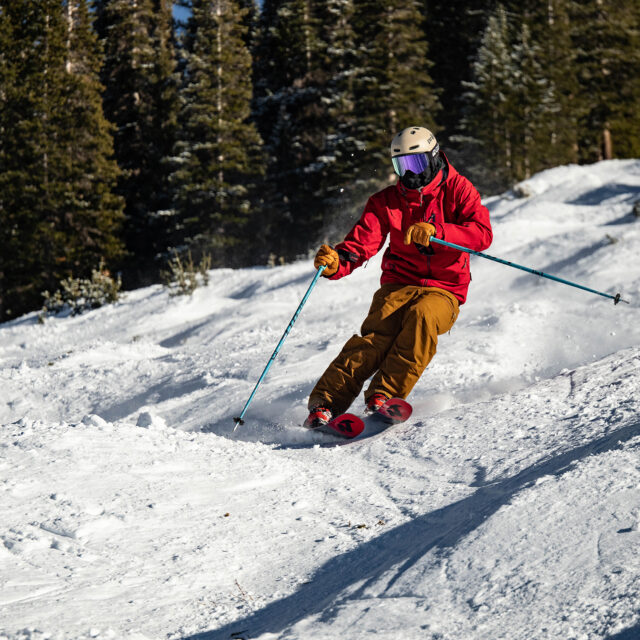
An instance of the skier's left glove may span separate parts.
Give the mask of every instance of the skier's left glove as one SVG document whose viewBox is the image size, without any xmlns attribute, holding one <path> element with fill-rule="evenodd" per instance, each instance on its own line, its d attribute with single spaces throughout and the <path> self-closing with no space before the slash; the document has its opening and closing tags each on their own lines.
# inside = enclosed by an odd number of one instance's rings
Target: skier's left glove
<svg viewBox="0 0 640 640">
<path fill-rule="evenodd" d="M 325 244 L 323 244 L 318 251 L 314 260 L 314 266 L 317 270 L 321 265 L 326 267 L 322 275 L 326 277 L 331 277 L 338 271 L 340 264 L 338 253 L 332 248 Z"/>
<path fill-rule="evenodd" d="M 412 242 L 425 246 L 429 246 L 431 237 L 435 235 L 436 229 L 434 225 L 426 222 L 414 223 L 406 230 L 404 238 L 404 244 L 408 246 Z"/>
</svg>

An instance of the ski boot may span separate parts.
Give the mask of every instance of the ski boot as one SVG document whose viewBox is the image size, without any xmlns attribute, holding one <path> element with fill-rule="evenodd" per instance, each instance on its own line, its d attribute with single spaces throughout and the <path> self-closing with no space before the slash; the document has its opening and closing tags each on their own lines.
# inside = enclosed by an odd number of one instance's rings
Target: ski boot
<svg viewBox="0 0 640 640">
<path fill-rule="evenodd" d="M 332 420 L 333 416 L 332 411 L 325 407 L 319 406 L 314 408 L 310 411 L 309 415 L 303 424 L 304 427 L 311 429 L 317 429 L 326 425 Z"/>
<path fill-rule="evenodd" d="M 381 393 L 375 393 L 367 400 L 365 411 L 365 415 L 370 415 L 378 413 L 378 412 L 389 399 L 385 394 Z"/>
</svg>

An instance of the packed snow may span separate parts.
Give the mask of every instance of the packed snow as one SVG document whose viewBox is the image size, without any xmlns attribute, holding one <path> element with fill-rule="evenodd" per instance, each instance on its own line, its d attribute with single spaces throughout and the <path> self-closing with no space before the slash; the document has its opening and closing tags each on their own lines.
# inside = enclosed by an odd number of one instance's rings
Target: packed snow
<svg viewBox="0 0 640 640">
<path fill-rule="evenodd" d="M 187 298 L 171 297 L 160 285 L 128 293 L 122 302 L 80 316 L 51 318 L 40 326 L 35 313 L 0 326 L 0 640 L 99 638 L 219 640 L 230 638 L 325 640 L 370 638 L 414 640 L 629 640 L 640 637 L 640 222 L 639 161 L 609 161 L 590 166 L 568 166 L 542 172 L 501 197 L 488 199 L 496 239 L 487 253 L 616 295 L 620 291 L 628 306 L 475 257 L 469 299 L 451 333 L 440 338 L 439 352 L 409 398 L 415 410 L 410 421 L 373 437 L 351 442 L 302 429 L 309 390 L 349 336 L 358 331 L 379 280 L 379 258 L 340 282 L 320 280 L 236 432 L 233 425 L 314 275 L 311 260 L 282 267 L 211 271 L 210 283 Z M 362 411 L 362 397 L 352 409 Z"/>
</svg>

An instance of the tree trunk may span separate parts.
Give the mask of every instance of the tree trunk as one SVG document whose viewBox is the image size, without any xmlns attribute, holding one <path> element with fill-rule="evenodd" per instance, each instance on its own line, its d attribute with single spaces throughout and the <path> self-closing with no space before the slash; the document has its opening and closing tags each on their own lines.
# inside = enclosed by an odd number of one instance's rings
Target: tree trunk
<svg viewBox="0 0 640 640">
<path fill-rule="evenodd" d="M 530 157 L 530 150 L 532 143 L 532 136 L 529 121 L 530 115 L 528 106 L 526 106 L 524 112 L 525 129 L 524 132 L 523 157 L 523 164 L 524 178 L 528 180 L 531 176 Z"/>
<path fill-rule="evenodd" d="M 217 140 L 219 152 L 218 160 L 219 164 L 218 178 L 219 182 L 219 191 L 224 180 L 224 174 L 222 166 L 224 157 L 220 150 L 222 149 L 222 108 L 223 102 L 222 91 L 223 93 L 222 78 L 223 73 L 222 64 L 222 18 L 221 20 L 222 13 L 221 0 L 216 3 L 217 30 L 216 31 L 216 49 L 218 61 L 217 70 Z"/>
<path fill-rule="evenodd" d="M 605 122 L 602 134 L 602 156 L 604 160 L 609 160 L 613 158 L 612 142 L 611 133 L 608 122 Z"/>
<path fill-rule="evenodd" d="M 67 52 L 66 69 L 67 73 L 72 73 L 73 70 L 72 65 L 71 42 L 74 23 L 73 20 L 74 4 L 72 0 L 68 0 L 66 5 L 67 29 Z"/>
</svg>

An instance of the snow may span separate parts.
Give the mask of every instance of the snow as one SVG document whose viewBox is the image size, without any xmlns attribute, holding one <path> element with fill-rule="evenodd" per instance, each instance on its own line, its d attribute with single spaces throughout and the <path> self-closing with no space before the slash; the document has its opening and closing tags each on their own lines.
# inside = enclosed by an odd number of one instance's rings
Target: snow
<svg viewBox="0 0 640 640">
<path fill-rule="evenodd" d="M 0 640 L 126 638 L 131 640 L 254 638 L 262 640 L 359 638 L 458 640 L 640 638 L 640 290 L 640 221 L 630 213 L 640 194 L 640 160 L 555 168 L 532 177 L 512 192 L 489 200 L 496 239 L 488 253 L 629 299 L 628 306 L 473 257 L 471 293 L 450 335 L 441 336 L 438 354 L 412 394 L 414 417 L 390 432 L 349 444 L 300 428 L 311 387 L 345 341 L 359 328 L 379 280 L 379 258 L 340 282 L 320 280 L 246 415 L 246 424 L 233 431 L 233 417 L 239 413 L 313 277 L 310 260 L 283 267 L 212 271 L 209 285 L 188 298 L 172 298 L 160 286 L 130 292 L 121 303 L 75 317 L 54 318 L 39 326 L 34 313 L 0 327 Z"/>
</svg>

